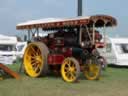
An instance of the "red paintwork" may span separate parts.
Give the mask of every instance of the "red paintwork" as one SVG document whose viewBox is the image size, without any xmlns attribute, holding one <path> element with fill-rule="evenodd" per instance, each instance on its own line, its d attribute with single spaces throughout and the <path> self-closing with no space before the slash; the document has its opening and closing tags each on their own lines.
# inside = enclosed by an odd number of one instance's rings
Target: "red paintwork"
<svg viewBox="0 0 128 96">
<path fill-rule="evenodd" d="M 72 48 L 62 48 L 61 51 L 63 53 L 59 54 L 49 54 L 48 59 L 48 64 L 53 65 L 58 64 L 62 64 L 63 60 L 67 57 L 71 57 L 72 55 Z M 59 50 L 55 48 L 54 50 Z"/>
<path fill-rule="evenodd" d="M 72 48 L 63 48 L 62 51 L 64 56 L 67 57 L 71 57 L 72 55 Z"/>
<path fill-rule="evenodd" d="M 48 64 L 52 65 L 61 64 L 62 64 L 62 63 L 64 59 L 64 58 L 63 54 L 50 54 L 48 57 Z"/>
<path fill-rule="evenodd" d="M 104 42 L 97 42 L 95 43 L 97 48 L 103 48 L 105 46 Z"/>
</svg>

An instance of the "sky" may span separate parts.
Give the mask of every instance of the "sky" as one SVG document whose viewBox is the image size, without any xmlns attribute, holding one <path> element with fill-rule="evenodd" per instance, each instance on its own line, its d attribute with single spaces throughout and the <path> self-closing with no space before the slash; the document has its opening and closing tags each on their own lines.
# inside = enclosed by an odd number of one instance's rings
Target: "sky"
<svg viewBox="0 0 128 96">
<path fill-rule="evenodd" d="M 16 25 L 19 23 L 30 20 L 37 19 L 53 17 L 64 18 L 72 17 L 76 17 L 77 15 L 77 0 L 0 0 L 0 34 L 9 35 L 17 35 L 24 34 L 24 32 L 17 30 L 16 29 Z M 124 37 L 128 37 L 128 0 L 83 0 L 83 16 L 87 16 L 99 14 L 103 14 L 110 15 L 116 18 L 118 23 L 118 26 L 114 28 L 107 30 L 108 35 L 113 37 L 117 36 Z"/>
</svg>

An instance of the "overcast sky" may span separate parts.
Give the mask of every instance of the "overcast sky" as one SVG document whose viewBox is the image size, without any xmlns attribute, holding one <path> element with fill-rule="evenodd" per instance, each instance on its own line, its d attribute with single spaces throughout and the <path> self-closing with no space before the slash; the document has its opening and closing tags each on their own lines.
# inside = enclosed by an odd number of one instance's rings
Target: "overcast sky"
<svg viewBox="0 0 128 96">
<path fill-rule="evenodd" d="M 21 31 L 16 30 L 16 24 L 26 21 L 26 20 L 37 19 L 52 17 L 75 17 L 77 14 L 77 0 L 0 0 L 0 34 L 10 35 L 14 35 L 21 34 Z M 115 37 L 113 36 L 118 35 L 128 37 L 128 0 L 83 0 L 83 16 L 86 16 L 98 14 L 106 14 L 114 16 L 118 21 L 118 25 L 116 28 L 112 29 L 113 32 L 109 33 L 109 35 Z"/>
</svg>

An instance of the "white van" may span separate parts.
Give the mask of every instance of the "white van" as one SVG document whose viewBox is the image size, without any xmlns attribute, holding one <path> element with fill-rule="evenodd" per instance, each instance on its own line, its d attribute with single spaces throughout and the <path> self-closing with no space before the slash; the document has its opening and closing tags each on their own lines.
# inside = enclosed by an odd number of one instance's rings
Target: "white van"
<svg viewBox="0 0 128 96">
<path fill-rule="evenodd" d="M 106 48 L 100 49 L 98 49 L 101 54 L 101 55 L 105 57 L 107 63 L 109 64 L 120 65 L 124 66 L 128 66 L 128 38 L 110 38 L 106 40 Z"/>
<path fill-rule="evenodd" d="M 16 48 L 17 38 L 13 36 L 8 36 L 0 35 L 0 63 L 7 64 L 13 64 L 16 60 Z"/>
</svg>

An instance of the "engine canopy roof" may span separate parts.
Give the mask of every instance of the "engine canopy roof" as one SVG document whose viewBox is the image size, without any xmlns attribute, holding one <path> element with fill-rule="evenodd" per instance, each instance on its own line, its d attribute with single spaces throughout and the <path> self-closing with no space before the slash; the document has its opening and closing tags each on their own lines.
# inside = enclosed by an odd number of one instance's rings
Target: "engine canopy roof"
<svg viewBox="0 0 128 96">
<path fill-rule="evenodd" d="M 73 18 L 48 18 L 36 20 L 33 20 L 22 23 L 17 24 L 16 29 L 20 30 L 24 30 L 35 29 L 42 28 L 44 30 L 48 30 L 64 28 L 76 27 L 81 26 L 85 26 L 92 27 L 94 23 L 95 25 L 95 27 L 104 27 L 104 26 L 108 27 L 112 27 L 117 25 L 117 21 L 114 17 L 106 15 L 95 15 L 86 17 L 82 16 Z"/>
</svg>

